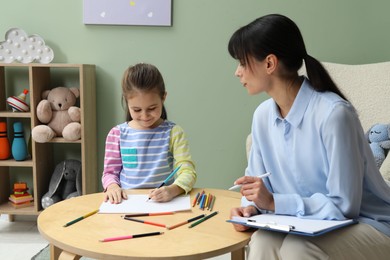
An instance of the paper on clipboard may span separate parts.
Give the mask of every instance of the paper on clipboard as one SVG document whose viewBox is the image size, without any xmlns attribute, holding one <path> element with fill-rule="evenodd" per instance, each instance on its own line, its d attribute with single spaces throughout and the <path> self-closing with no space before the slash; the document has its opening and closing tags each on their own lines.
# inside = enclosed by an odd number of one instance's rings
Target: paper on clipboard
<svg viewBox="0 0 390 260">
<path fill-rule="evenodd" d="M 99 209 L 99 213 L 120 213 L 124 214 L 131 213 L 145 213 L 166 212 L 170 212 L 190 210 L 191 208 L 190 199 L 189 195 L 175 197 L 175 198 L 168 202 L 157 202 L 150 200 L 148 202 L 148 195 L 133 194 L 128 196 L 128 200 L 124 200 L 119 204 L 112 204 L 109 202 L 103 202 Z"/>
<path fill-rule="evenodd" d="M 245 225 L 251 227 L 264 229 L 281 232 L 303 235 L 310 236 L 317 236 L 336 229 L 356 223 L 358 222 L 352 219 L 342 220 L 322 220 L 299 218 L 295 216 L 291 216 L 270 214 L 260 214 L 249 218 L 239 217 L 234 217 L 230 220 L 228 222 Z"/>
</svg>

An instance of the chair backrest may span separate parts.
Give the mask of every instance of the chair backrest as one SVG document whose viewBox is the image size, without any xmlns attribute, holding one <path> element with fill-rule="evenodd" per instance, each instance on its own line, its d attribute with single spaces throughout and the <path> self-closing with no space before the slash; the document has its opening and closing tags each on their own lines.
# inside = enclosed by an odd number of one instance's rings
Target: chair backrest
<svg viewBox="0 0 390 260">
<path fill-rule="evenodd" d="M 323 62 L 323 64 L 337 85 L 343 92 L 352 104 L 354 105 L 358 112 L 364 131 L 366 131 L 373 125 L 377 123 L 382 123 L 386 124 L 390 123 L 390 62 L 377 63 L 357 65 L 349 65 Z"/>
<path fill-rule="evenodd" d="M 322 63 L 334 81 L 344 94 L 355 107 L 359 115 L 365 133 L 373 124 L 379 123 L 390 124 L 390 62 L 385 62 L 356 65 L 350 65 L 325 62 Z M 382 174 L 386 180 L 390 181 L 390 156 L 387 156 L 380 169 Z M 248 156 L 251 145 L 251 136 L 249 135 L 246 142 L 247 154 Z M 300 72 L 301 76 L 307 74 L 304 65 Z"/>
</svg>

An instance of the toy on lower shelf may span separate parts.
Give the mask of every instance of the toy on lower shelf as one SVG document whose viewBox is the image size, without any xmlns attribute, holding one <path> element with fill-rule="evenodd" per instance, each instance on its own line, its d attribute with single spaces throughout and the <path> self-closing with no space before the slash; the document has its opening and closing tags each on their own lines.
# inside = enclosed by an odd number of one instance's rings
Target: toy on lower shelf
<svg viewBox="0 0 390 260">
<path fill-rule="evenodd" d="M 13 206 L 15 208 L 21 208 L 31 206 L 33 205 L 33 199 L 32 195 L 27 192 L 28 188 L 26 183 L 24 182 L 17 182 L 19 183 L 14 183 L 14 193 L 10 195 L 9 200 L 9 204 Z"/>
<path fill-rule="evenodd" d="M 22 161 L 27 159 L 28 155 L 27 146 L 26 142 L 24 138 L 23 126 L 21 122 L 14 122 L 14 138 L 12 144 L 12 154 L 15 160 L 18 161 Z"/>
<path fill-rule="evenodd" d="M 0 160 L 4 160 L 8 159 L 11 155 L 11 148 L 7 135 L 7 126 L 6 122 L 0 122 Z"/>
</svg>

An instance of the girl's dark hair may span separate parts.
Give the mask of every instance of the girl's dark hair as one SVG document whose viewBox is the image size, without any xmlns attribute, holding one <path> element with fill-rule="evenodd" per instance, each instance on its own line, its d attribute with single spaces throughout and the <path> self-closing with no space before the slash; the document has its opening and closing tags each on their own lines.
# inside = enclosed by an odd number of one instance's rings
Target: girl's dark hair
<svg viewBox="0 0 390 260">
<path fill-rule="evenodd" d="M 268 55 L 273 54 L 277 57 L 284 66 L 289 74 L 296 74 L 305 60 L 307 75 L 314 89 L 319 92 L 331 91 L 337 94 L 347 101 L 347 99 L 333 81 L 328 73 L 319 61 L 307 54 L 302 34 L 296 24 L 290 19 L 282 15 L 276 14 L 270 14 L 257 19 L 247 25 L 240 28 L 234 33 L 230 39 L 228 46 L 228 51 L 233 58 L 250 67 L 251 66 L 249 58 L 252 57 L 259 61 L 263 61 Z"/>
<path fill-rule="evenodd" d="M 163 78 L 160 72 L 154 65 L 143 63 L 139 63 L 129 67 L 124 73 L 122 80 L 122 103 L 124 99 L 126 106 L 126 121 L 131 121 L 132 119 L 128 108 L 127 99 L 132 93 L 134 91 L 139 91 L 143 92 L 156 91 L 163 100 L 166 92 Z M 167 119 L 167 113 L 165 108 L 163 104 L 161 118 L 165 120 Z"/>
</svg>

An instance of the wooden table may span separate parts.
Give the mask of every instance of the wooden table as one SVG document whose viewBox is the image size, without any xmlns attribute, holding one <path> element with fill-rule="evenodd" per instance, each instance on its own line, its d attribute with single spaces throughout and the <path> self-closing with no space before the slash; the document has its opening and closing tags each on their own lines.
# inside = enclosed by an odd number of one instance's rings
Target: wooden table
<svg viewBox="0 0 390 260">
<path fill-rule="evenodd" d="M 244 248 L 249 241 L 251 232 L 236 232 L 231 224 L 225 221 L 229 219 L 230 209 L 240 205 L 240 193 L 231 191 L 205 188 L 206 189 L 194 189 L 191 193 L 191 204 L 196 194 L 202 190 L 217 197 L 212 211 L 219 211 L 219 214 L 192 228 L 188 228 L 188 224 L 171 230 L 156 226 L 149 225 L 122 219 L 120 214 L 96 214 L 67 227 L 62 227 L 66 223 L 99 208 L 103 200 L 103 193 L 90 194 L 58 202 L 44 210 L 38 217 L 38 229 L 42 236 L 50 242 L 51 259 L 78 259 L 82 256 L 98 259 L 203 259 L 213 257 L 231 252 L 231 259 L 245 259 Z M 141 219 L 165 224 L 169 226 L 186 220 L 203 213 L 209 214 L 210 211 L 199 210 L 199 206 L 194 206 L 191 211 L 178 212 L 172 215 L 139 217 Z M 103 238 L 121 236 L 156 231 L 166 232 L 161 235 L 110 242 L 99 242 L 98 240 Z M 128 194 L 147 194 L 148 190 L 129 190 Z"/>
</svg>

